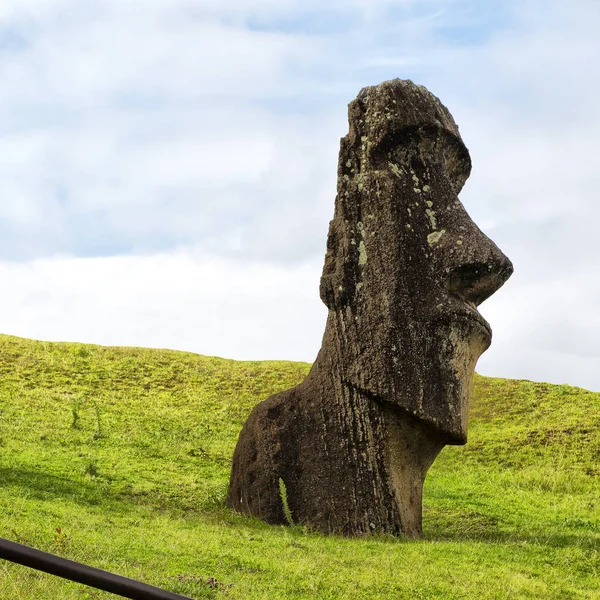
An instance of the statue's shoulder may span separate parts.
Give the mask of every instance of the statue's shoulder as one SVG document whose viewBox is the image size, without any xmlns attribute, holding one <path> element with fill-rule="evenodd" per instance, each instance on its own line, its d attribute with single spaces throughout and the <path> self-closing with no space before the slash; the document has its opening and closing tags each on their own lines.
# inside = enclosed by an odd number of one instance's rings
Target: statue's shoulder
<svg viewBox="0 0 600 600">
<path fill-rule="evenodd" d="M 304 385 L 300 384 L 295 387 L 280 391 L 274 394 L 257 404 L 251 413 L 251 417 L 255 418 L 274 420 L 279 419 L 287 413 L 292 413 L 296 411 L 305 394 Z"/>
</svg>

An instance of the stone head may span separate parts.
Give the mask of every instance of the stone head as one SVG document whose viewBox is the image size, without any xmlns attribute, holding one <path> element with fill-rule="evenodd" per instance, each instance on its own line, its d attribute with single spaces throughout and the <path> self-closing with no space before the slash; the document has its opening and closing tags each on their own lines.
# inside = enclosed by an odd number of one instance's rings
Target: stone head
<svg viewBox="0 0 600 600">
<path fill-rule="evenodd" d="M 377 401 L 393 403 L 437 431 L 446 443 L 465 443 L 470 391 L 476 361 L 491 343 L 491 329 L 476 307 L 496 291 L 512 274 L 512 264 L 471 219 L 457 197 L 469 175 L 472 161 L 451 115 L 433 94 L 409 81 L 397 79 L 363 89 L 349 107 L 349 133 L 341 140 L 335 213 L 330 225 L 320 293 L 330 312 L 324 342 L 335 345 L 343 381 Z"/>
</svg>

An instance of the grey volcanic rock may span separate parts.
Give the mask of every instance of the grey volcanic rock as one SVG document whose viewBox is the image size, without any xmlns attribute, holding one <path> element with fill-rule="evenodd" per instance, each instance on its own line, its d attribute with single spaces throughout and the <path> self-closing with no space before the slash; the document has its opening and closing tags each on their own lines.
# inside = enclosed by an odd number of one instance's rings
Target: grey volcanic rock
<svg viewBox="0 0 600 600">
<path fill-rule="evenodd" d="M 445 444 L 466 444 L 470 391 L 476 361 L 491 343 L 491 329 L 476 308 L 510 277 L 513 265 L 470 218 L 457 197 L 472 168 L 469 153 L 448 110 L 426 88 L 398 79 L 363 89 L 349 107 L 349 132 L 341 141 L 334 217 L 330 224 L 320 294 L 329 311 L 321 349 L 307 379 L 297 387 L 272 396 L 255 407 L 244 426 L 235 451 L 227 502 L 233 509 L 275 523 L 286 523 L 278 482 L 281 477 L 287 489 L 289 507 L 296 522 L 321 531 L 351 535 L 379 532 L 420 536 L 424 475 Z"/>
</svg>

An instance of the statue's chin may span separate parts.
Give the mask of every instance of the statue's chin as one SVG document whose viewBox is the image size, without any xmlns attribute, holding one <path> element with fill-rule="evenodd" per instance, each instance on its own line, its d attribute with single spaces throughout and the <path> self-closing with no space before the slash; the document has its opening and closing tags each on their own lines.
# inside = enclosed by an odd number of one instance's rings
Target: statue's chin
<svg viewBox="0 0 600 600">
<path fill-rule="evenodd" d="M 468 416 L 473 375 L 477 361 L 482 353 L 489 347 L 491 340 L 491 330 L 485 321 L 474 308 L 469 307 L 461 312 L 457 310 L 449 311 L 433 319 L 414 321 L 412 331 L 417 333 L 416 340 L 429 338 L 426 344 L 412 347 L 407 339 L 399 339 L 394 343 L 390 341 L 389 351 L 374 353 L 368 344 L 361 348 L 358 357 L 348 362 L 338 361 L 339 373 L 343 382 L 376 402 L 396 406 L 402 412 L 417 420 L 449 444 L 464 444 L 467 440 Z M 369 339 L 366 334 L 348 342 L 359 346 L 358 340 Z"/>
<path fill-rule="evenodd" d="M 448 435 L 448 444 L 465 444 L 467 440 L 468 419 L 473 378 L 477 361 L 481 355 L 489 346 L 491 342 L 491 331 L 484 321 L 468 316 L 456 319 L 440 336 L 442 350 L 440 358 L 440 364 L 445 366 L 442 372 L 446 375 L 441 380 L 439 404 L 445 407 L 446 413 L 446 418 L 441 420 L 439 427 L 441 432 Z"/>
</svg>

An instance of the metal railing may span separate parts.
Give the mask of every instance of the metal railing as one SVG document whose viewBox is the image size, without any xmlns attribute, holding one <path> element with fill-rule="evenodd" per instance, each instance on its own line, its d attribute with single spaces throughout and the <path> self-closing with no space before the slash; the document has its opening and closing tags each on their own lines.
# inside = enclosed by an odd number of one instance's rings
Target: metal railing
<svg viewBox="0 0 600 600">
<path fill-rule="evenodd" d="M 138 581 L 70 560 L 11 541 L 0 538 L 0 558 L 92 587 L 134 600 L 194 600 L 188 597 L 179 595 Z"/>
</svg>

